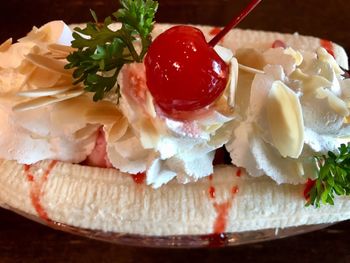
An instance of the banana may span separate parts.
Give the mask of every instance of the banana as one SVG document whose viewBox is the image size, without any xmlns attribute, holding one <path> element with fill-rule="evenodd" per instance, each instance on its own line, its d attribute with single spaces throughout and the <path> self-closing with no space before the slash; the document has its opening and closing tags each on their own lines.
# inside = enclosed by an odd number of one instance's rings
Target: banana
<svg viewBox="0 0 350 263">
<path fill-rule="evenodd" d="M 350 219 L 350 198 L 338 198 L 333 206 L 324 206 L 320 208 L 306 207 L 303 195 L 304 185 L 278 185 L 267 177 L 251 178 L 243 171 L 237 177 L 237 168 L 230 166 L 217 166 L 212 177 L 202 179 L 196 182 L 187 184 L 180 184 L 174 181 L 158 189 L 154 189 L 144 184 L 137 184 L 130 175 L 119 172 L 113 169 L 103 169 L 58 162 L 50 172 L 47 179 L 38 193 L 37 200 L 40 204 L 40 212 L 38 203 L 34 203 L 32 194 L 33 184 L 27 177 L 25 166 L 19 164 L 14 161 L 6 161 L 2 160 L 0 166 L 0 205 L 8 207 L 35 216 L 41 216 L 44 210 L 48 217 L 41 219 L 53 221 L 81 228 L 111 232 L 147 235 L 152 236 L 189 235 L 209 234 L 215 232 L 215 226 L 219 217 L 226 216 L 223 231 L 228 232 L 241 232 L 261 229 L 284 228 L 294 226 L 328 223 Z M 36 181 L 40 179 L 38 175 L 50 165 L 50 161 L 43 161 L 31 166 L 31 172 Z M 226 215 L 220 215 L 217 208 L 226 204 L 228 209 Z M 209 193 L 210 187 L 215 187 L 215 199 Z M 235 193 L 231 194 L 234 187 Z"/>
</svg>

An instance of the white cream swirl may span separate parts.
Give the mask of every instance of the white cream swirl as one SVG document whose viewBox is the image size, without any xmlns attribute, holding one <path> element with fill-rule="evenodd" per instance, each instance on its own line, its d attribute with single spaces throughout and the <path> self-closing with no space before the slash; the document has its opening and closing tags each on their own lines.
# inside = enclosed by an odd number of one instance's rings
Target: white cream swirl
<svg viewBox="0 0 350 263">
<path fill-rule="evenodd" d="M 349 141 L 350 127 L 344 120 L 349 116 L 348 102 L 349 98 L 349 81 L 342 76 L 342 72 L 332 56 L 327 53 L 323 48 L 319 48 L 316 53 L 296 52 L 290 48 L 286 49 L 278 48 L 269 50 L 260 54 L 266 63 L 262 74 L 256 74 L 251 85 L 249 104 L 245 118 L 234 130 L 230 142 L 226 145 L 229 151 L 234 165 L 245 167 L 252 176 L 268 175 L 278 183 L 290 183 L 295 184 L 304 183 L 307 178 L 313 178 L 315 174 L 313 160 L 314 155 L 336 150 L 340 143 Z"/>
<path fill-rule="evenodd" d="M 61 21 L 53 21 L 40 28 L 35 28 L 25 37 L 13 45 L 11 39 L 5 42 L 0 50 L 0 113 L 0 158 L 17 161 L 28 164 L 47 159 L 53 159 L 70 162 L 81 162 L 91 152 L 95 144 L 98 126 L 85 122 L 84 112 L 94 105 L 90 97 L 83 94 L 82 88 L 74 86 L 71 73 L 63 68 L 66 63 L 65 58 L 71 49 L 68 45 L 72 39 L 72 31 Z"/>
</svg>

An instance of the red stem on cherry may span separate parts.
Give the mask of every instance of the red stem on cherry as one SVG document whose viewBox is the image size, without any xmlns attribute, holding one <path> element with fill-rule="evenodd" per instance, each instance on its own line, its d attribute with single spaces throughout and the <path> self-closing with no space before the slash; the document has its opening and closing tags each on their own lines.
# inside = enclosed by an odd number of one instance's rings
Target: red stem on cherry
<svg viewBox="0 0 350 263">
<path fill-rule="evenodd" d="M 213 47 L 233 28 L 236 26 L 250 13 L 262 0 L 252 0 L 246 8 L 237 16 L 232 19 L 212 40 L 210 40 L 209 45 Z"/>
</svg>

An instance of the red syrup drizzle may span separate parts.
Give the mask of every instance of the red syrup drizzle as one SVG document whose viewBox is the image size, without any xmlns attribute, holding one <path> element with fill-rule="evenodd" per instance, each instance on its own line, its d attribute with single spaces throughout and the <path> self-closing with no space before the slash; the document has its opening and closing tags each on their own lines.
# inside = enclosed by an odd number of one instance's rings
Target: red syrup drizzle
<svg viewBox="0 0 350 263">
<path fill-rule="evenodd" d="M 321 46 L 327 50 L 327 52 L 335 58 L 334 50 L 333 45 L 333 43 L 331 41 L 323 39 L 321 39 L 320 42 Z"/>
<path fill-rule="evenodd" d="M 242 170 L 239 168 L 237 168 L 236 175 L 237 177 L 241 177 L 242 173 Z"/>
<path fill-rule="evenodd" d="M 216 211 L 217 215 L 214 225 L 214 234 L 219 234 L 225 232 L 225 231 L 227 224 L 229 209 L 230 209 L 232 205 L 232 201 L 230 200 L 227 201 L 222 203 L 218 203 L 214 202 L 214 204 L 213 204 Z"/>
<path fill-rule="evenodd" d="M 24 165 L 24 171 L 28 181 L 29 182 L 31 186 L 30 191 L 30 196 L 32 204 L 38 215 L 42 220 L 46 221 L 50 221 L 50 220 L 46 211 L 41 202 L 41 198 L 43 194 L 43 187 L 47 180 L 52 170 L 57 163 L 55 160 L 50 162 L 50 163 L 44 172 L 44 173 L 40 178 L 36 178 L 36 176 L 32 174 L 33 173 L 29 170 L 31 169 L 31 165 Z"/>
<path fill-rule="evenodd" d="M 213 199 L 215 199 L 215 187 L 211 186 L 210 186 L 208 190 L 210 198 Z"/>
<path fill-rule="evenodd" d="M 210 35 L 214 36 L 220 33 L 222 29 L 218 27 L 215 27 L 211 29 L 209 33 Z"/>
<path fill-rule="evenodd" d="M 212 183 L 213 179 L 213 175 L 209 176 L 210 185 L 208 189 L 209 198 L 213 200 L 213 205 L 217 214 L 213 227 L 213 234 L 207 235 L 203 237 L 209 241 L 209 247 L 218 247 L 223 246 L 228 243 L 228 236 L 224 233 L 226 229 L 227 225 L 229 211 L 232 206 L 232 200 L 235 194 L 238 193 L 238 186 L 233 186 L 231 189 L 231 198 L 223 203 L 219 203 L 215 200 L 216 198 L 216 190 Z"/>
<path fill-rule="evenodd" d="M 279 40 L 275 40 L 272 45 L 272 48 L 277 48 L 281 47 L 282 48 L 286 48 L 286 45 L 283 41 Z"/>
<path fill-rule="evenodd" d="M 306 201 L 309 201 L 310 199 L 310 192 L 311 190 L 314 186 L 316 182 L 315 180 L 310 179 L 309 178 L 307 182 L 306 182 L 303 194 Z"/>
<path fill-rule="evenodd" d="M 139 173 L 132 175 L 131 175 L 133 179 L 136 184 L 144 184 L 144 183 L 146 179 L 146 174 L 144 171 L 143 173 Z"/>
<path fill-rule="evenodd" d="M 209 177 L 210 185 L 208 189 L 208 192 L 209 196 L 211 199 L 215 199 L 216 196 L 215 191 L 216 191 L 214 186 L 212 185 L 213 175 L 210 175 Z"/>
</svg>

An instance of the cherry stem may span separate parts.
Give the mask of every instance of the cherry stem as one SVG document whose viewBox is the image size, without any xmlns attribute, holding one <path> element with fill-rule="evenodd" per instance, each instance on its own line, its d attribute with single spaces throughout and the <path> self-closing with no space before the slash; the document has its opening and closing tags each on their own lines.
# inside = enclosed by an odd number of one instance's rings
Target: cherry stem
<svg viewBox="0 0 350 263">
<path fill-rule="evenodd" d="M 213 47 L 233 28 L 236 26 L 250 13 L 262 0 L 252 0 L 249 4 L 239 15 L 235 17 L 218 33 L 214 38 L 210 40 L 209 45 Z"/>
</svg>

